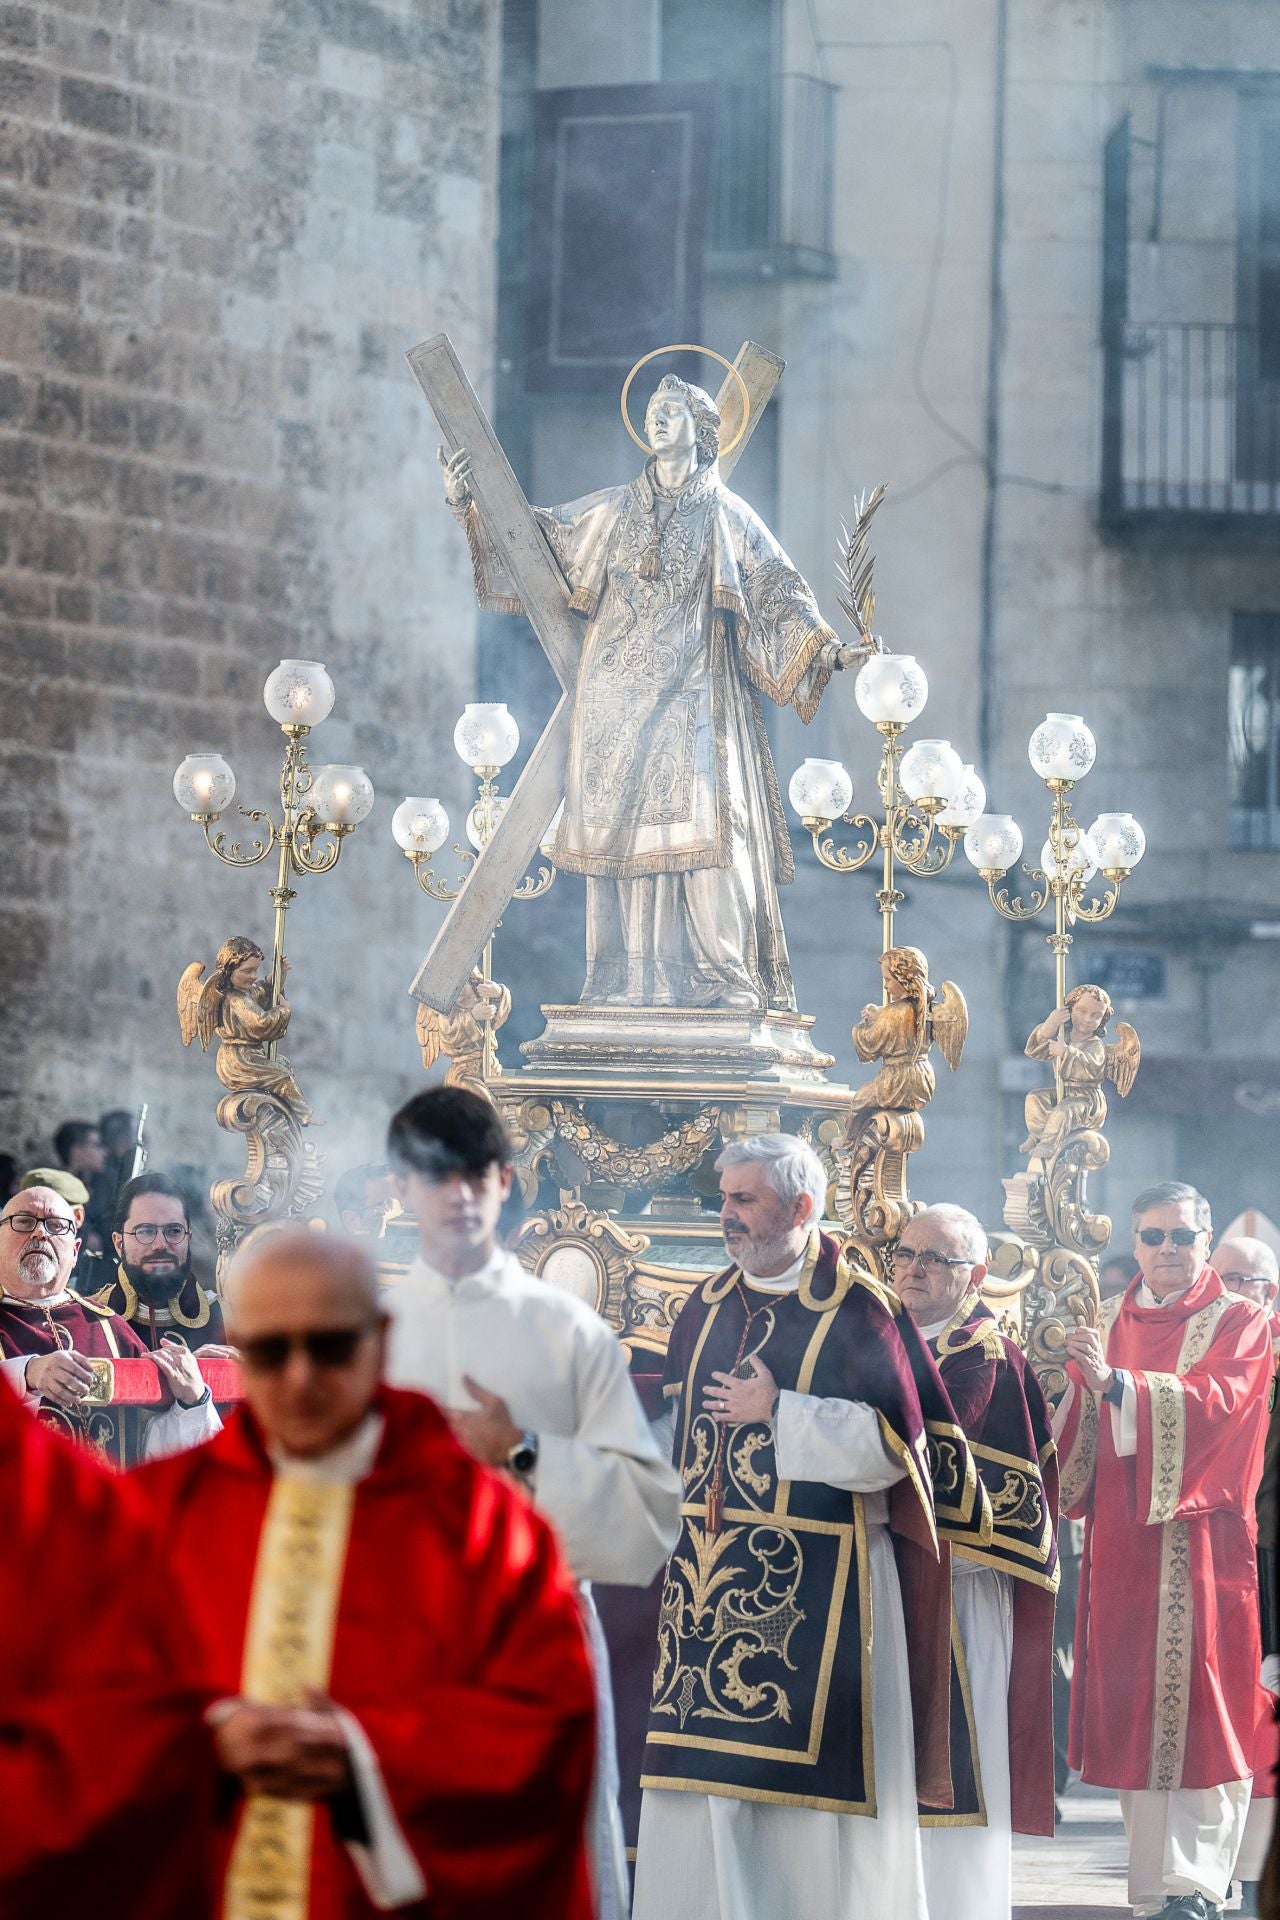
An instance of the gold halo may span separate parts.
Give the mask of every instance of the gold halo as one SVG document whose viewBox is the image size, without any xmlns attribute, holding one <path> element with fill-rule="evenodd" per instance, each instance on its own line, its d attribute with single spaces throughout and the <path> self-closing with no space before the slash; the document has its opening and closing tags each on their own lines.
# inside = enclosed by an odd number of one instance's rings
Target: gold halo
<svg viewBox="0 0 1280 1920">
<path fill-rule="evenodd" d="M 630 388 L 637 372 L 650 361 L 667 353 L 692 352 L 711 358 L 723 366 L 736 382 L 741 394 L 743 406 L 743 419 L 736 434 L 727 445 L 719 448 L 717 457 L 721 458 L 734 451 L 741 441 L 749 423 L 751 407 L 749 393 L 744 380 L 736 366 L 719 353 L 695 343 L 678 343 L 661 347 L 646 354 L 633 365 L 624 383 L 621 394 L 621 410 L 625 428 L 633 440 L 648 456 L 654 449 L 637 434 L 629 418 L 628 399 Z"/>
</svg>

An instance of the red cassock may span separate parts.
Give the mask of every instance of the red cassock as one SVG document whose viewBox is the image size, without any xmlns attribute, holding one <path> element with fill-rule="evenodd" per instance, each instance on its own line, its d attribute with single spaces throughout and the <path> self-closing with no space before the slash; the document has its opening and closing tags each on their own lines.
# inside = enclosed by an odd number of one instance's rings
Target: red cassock
<svg viewBox="0 0 1280 1920">
<path fill-rule="evenodd" d="M 1211 1268 L 1169 1305 L 1144 1309 L 1137 1304 L 1140 1281 L 1102 1309 L 1107 1360 L 1131 1375 L 1136 1392 L 1136 1454 L 1118 1456 L 1111 1406 L 1086 1389 L 1076 1370 L 1059 1437 L 1063 1509 L 1086 1520 L 1072 1685 L 1070 1758 L 1088 1782 L 1120 1789 L 1168 1791 L 1217 1785 L 1251 1776 L 1261 1708 L 1254 1503 L 1262 1468 L 1272 1362 L 1268 1318 L 1252 1304 L 1228 1294 Z"/>
<path fill-rule="evenodd" d="M 392 1811 L 427 1884 L 427 1900 L 397 1911 L 439 1920 L 589 1920 L 592 1909 L 583 1827 L 592 1774 L 594 1709 L 589 1657 L 575 1593 L 548 1527 L 523 1498 L 461 1451 L 432 1401 L 384 1388 L 377 1403 L 386 1425 L 372 1469 L 354 1488 L 341 1558 L 335 1563 L 331 1653 L 324 1690 L 359 1723 L 377 1761 Z M 281 1487 L 251 1416 L 242 1408 L 210 1445 L 142 1469 L 136 1477 L 168 1540 L 208 1685 L 220 1697 L 255 1691 L 245 1684 L 250 1625 L 262 1610 L 272 1506 Z M 351 1920 L 376 1913 L 338 1830 L 342 1812 L 322 1806 L 311 1823 L 301 1893 L 307 1920 Z M 225 1912 L 240 1911 L 230 1894 L 255 1802 L 239 1803 L 224 1834 Z"/>
<path fill-rule="evenodd" d="M 0 1475 L 5 1487 L 0 1585 L 0 1908 L 5 1920 L 59 1920 L 85 1912 L 100 1920 L 204 1920 L 211 1912 L 208 1847 L 215 1783 L 212 1742 L 202 1723 L 203 1700 L 184 1672 L 187 1640 L 175 1592 L 158 1561 L 155 1539 L 131 1489 L 35 1422 L 0 1382 Z"/>
</svg>

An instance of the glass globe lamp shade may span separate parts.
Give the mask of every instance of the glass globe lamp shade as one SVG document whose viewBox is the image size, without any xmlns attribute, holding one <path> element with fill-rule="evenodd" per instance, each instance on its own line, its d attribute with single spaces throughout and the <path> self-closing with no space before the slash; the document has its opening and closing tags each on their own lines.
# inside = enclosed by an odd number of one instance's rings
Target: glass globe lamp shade
<svg viewBox="0 0 1280 1920">
<path fill-rule="evenodd" d="M 391 830 L 396 843 L 407 853 L 432 854 L 444 844 L 449 830 L 448 814 L 437 797 L 408 796 L 396 809 L 391 820 Z"/>
<path fill-rule="evenodd" d="M 902 787 L 912 801 L 919 803 L 940 802 L 945 806 L 957 791 L 964 776 L 964 765 L 948 740 L 923 739 L 915 742 L 903 757 L 900 768 L 900 779 Z"/>
<path fill-rule="evenodd" d="M 551 820 L 539 844 L 539 850 L 543 858 L 553 862 L 557 836 L 564 812 L 564 801 L 562 800 Z"/>
<path fill-rule="evenodd" d="M 986 792 L 984 784 L 971 763 L 965 763 L 962 769 L 962 778 L 949 803 L 936 817 L 936 824 L 945 828 L 967 831 L 982 816 L 986 803 Z"/>
<path fill-rule="evenodd" d="M 1097 872 L 1099 864 L 1094 846 L 1088 834 L 1081 832 L 1078 838 L 1067 853 L 1064 865 L 1067 874 L 1078 875 L 1086 882 Z M 1041 850 L 1039 865 L 1042 872 L 1051 879 L 1059 877 L 1059 863 L 1055 860 L 1052 841 L 1047 839 Z"/>
<path fill-rule="evenodd" d="M 790 804 L 800 818 L 832 821 L 844 814 L 853 799 L 853 782 L 844 766 L 837 761 L 807 757 L 791 776 L 788 791 Z"/>
<path fill-rule="evenodd" d="M 453 738 L 454 750 L 467 766 L 474 769 L 484 766 L 503 767 L 512 759 L 518 748 L 520 737 L 518 725 L 504 703 L 468 703 L 456 724 Z"/>
<path fill-rule="evenodd" d="M 1096 743 L 1090 730 L 1079 715 L 1050 712 L 1034 731 L 1028 744 L 1028 756 L 1032 767 L 1042 780 L 1079 780 L 1090 772 L 1096 757 Z"/>
<path fill-rule="evenodd" d="M 478 802 L 469 812 L 466 823 L 466 836 L 471 845 L 477 852 L 482 849 L 502 818 L 509 804 L 509 797 L 495 796 L 484 810 Z"/>
<path fill-rule="evenodd" d="M 858 671 L 854 688 L 856 701 L 861 712 L 873 723 L 891 722 L 905 724 L 916 718 L 924 709 L 928 695 L 928 679 L 914 656 L 882 653 L 871 656 Z"/>
<path fill-rule="evenodd" d="M 218 815 L 230 805 L 236 789 L 235 773 L 218 750 L 202 749 L 187 754 L 173 777 L 173 794 L 178 803 L 187 813 Z"/>
<path fill-rule="evenodd" d="M 334 685 L 324 665 L 314 660 L 283 659 L 268 677 L 264 687 L 264 703 L 270 716 L 281 726 L 303 726 L 312 728 L 322 723 L 331 712 L 335 698 Z"/>
<path fill-rule="evenodd" d="M 375 797 L 372 781 L 361 767 L 349 765 L 329 764 L 315 769 L 312 786 L 304 801 L 323 824 L 354 827 L 364 820 L 372 809 Z"/>
<path fill-rule="evenodd" d="M 1145 832 L 1131 813 L 1102 813 L 1088 829 L 1088 838 L 1092 843 L 1100 866 L 1106 871 L 1130 872 L 1141 860 L 1146 850 Z"/>
<path fill-rule="evenodd" d="M 1017 864 L 1023 851 L 1023 835 L 1012 815 L 986 813 L 981 815 L 966 832 L 963 843 L 966 856 L 974 867 L 983 872 L 1005 872 Z"/>
</svg>

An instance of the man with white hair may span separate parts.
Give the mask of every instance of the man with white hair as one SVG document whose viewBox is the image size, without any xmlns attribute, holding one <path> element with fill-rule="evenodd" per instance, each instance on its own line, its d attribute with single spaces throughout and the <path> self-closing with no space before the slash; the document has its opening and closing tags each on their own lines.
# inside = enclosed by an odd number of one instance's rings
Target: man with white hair
<svg viewBox="0 0 1280 1920">
<path fill-rule="evenodd" d="M 1188 1184 L 1165 1182 L 1139 1193 L 1131 1210 L 1138 1275 L 1121 1299 L 1103 1305 L 1100 1328 L 1078 1328 L 1067 1335 L 1069 1387 L 1055 1414 L 1065 1508 L 1086 1520 L 1072 1691 L 1071 1759 L 1087 1782 L 1118 1790 L 1129 1843 L 1129 1896 L 1135 1912 L 1215 1920 L 1228 1893 L 1247 1813 L 1261 1698 L 1254 1503 L 1262 1469 L 1272 1357 L 1266 1320 L 1252 1303 L 1229 1293 L 1207 1259 L 1212 1223 L 1208 1201 Z"/>
<path fill-rule="evenodd" d="M 916 1812 L 917 1789 L 946 1803 L 950 1608 L 937 1540 L 944 1505 L 981 1538 L 985 1503 L 934 1368 L 909 1318 L 882 1286 L 846 1262 L 836 1241 L 819 1230 L 827 1182 L 818 1156 L 794 1135 L 762 1134 L 731 1143 L 720 1156 L 722 1230 L 732 1264 L 689 1295 L 674 1325 L 663 1382 L 684 1494 L 681 1533 L 664 1586 L 644 1770 L 634 1920 L 775 1920 L 792 1912 L 836 1920 L 922 1920 L 926 1913 Z M 945 1501 L 935 1497 L 929 1441 L 945 1441 L 951 1485 Z"/>
<path fill-rule="evenodd" d="M 1233 1235 L 1219 1243 L 1214 1253 L 1213 1264 L 1228 1292 L 1250 1300 L 1268 1313 L 1273 1350 L 1280 1349 L 1280 1318 L 1276 1315 L 1277 1300 L 1280 1295 L 1280 1263 L 1274 1250 L 1264 1241 L 1253 1236 Z"/>
<path fill-rule="evenodd" d="M 1054 1777 L 1051 1672 L 1058 1497 L 1055 1451 L 1044 1393 L 1016 1343 L 1003 1336 L 979 1296 L 988 1256 L 987 1234 L 973 1214 L 956 1205 L 927 1207 L 908 1222 L 892 1255 L 892 1278 L 899 1296 L 927 1340 L 989 1496 L 993 1518 L 992 1539 L 983 1545 L 958 1546 L 953 1563 L 954 1606 L 976 1731 L 978 1767 L 962 1807 L 959 1780 L 955 1807 L 942 1816 L 922 1807 L 923 1849 L 930 1920 L 1008 1920 L 1011 1908 L 1012 1830 L 1053 1835 Z"/>
</svg>

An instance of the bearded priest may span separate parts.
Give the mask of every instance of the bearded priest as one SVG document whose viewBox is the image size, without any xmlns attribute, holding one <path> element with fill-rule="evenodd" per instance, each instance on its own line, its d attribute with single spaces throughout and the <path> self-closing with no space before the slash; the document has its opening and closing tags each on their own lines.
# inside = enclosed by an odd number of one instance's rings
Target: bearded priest
<svg viewBox="0 0 1280 1920">
<path fill-rule="evenodd" d="M 591 1909 L 583 1829 L 592 1772 L 594 1703 L 588 1652 L 574 1593 L 549 1529 L 520 1495 L 469 1458 L 427 1398 L 379 1387 L 386 1327 L 373 1266 L 355 1243 L 296 1229 L 242 1251 L 228 1273 L 228 1319 L 243 1365 L 246 1404 L 209 1447 L 144 1469 L 138 1478 L 170 1547 L 207 1685 L 217 1697 L 209 1713 L 233 1813 L 226 1835 L 224 1920 L 285 1913 L 297 1920 L 354 1920 L 392 1910 L 435 1920 L 487 1920 L 501 1912 L 537 1920 L 589 1920 Z"/>
<path fill-rule="evenodd" d="M 1067 1334 L 1070 1385 L 1055 1415 L 1065 1509 L 1086 1519 L 1071 1703 L 1071 1760 L 1089 1783 L 1118 1789 L 1129 1842 L 1129 1897 L 1137 1914 L 1166 1913 L 1188 1920 L 1219 1916 L 1229 1890 L 1249 1804 L 1255 1732 L 1263 1706 L 1256 1584 L 1254 1503 L 1262 1468 L 1272 1361 L 1267 1315 L 1249 1301 L 1231 1296 L 1207 1260 L 1211 1223 L 1208 1201 L 1189 1185 L 1167 1181 L 1139 1193 L 1131 1211 L 1138 1274 L 1122 1296 L 1103 1305 L 1100 1327 Z"/>
<path fill-rule="evenodd" d="M 1051 1677 L 1058 1507 L 1056 1459 L 1045 1396 L 1018 1346 L 1000 1333 L 979 1292 L 988 1256 L 987 1234 L 975 1216 L 960 1206 L 941 1204 L 925 1208 L 908 1222 L 893 1253 L 892 1283 L 933 1354 L 990 1499 L 994 1526 L 989 1543 L 958 1547 L 952 1561 L 955 1616 L 965 1669 L 964 1706 L 975 1722 L 978 1763 L 973 1807 L 941 1814 L 922 1808 L 922 1843 L 930 1920 L 1008 1920 L 1011 1907 L 1012 1832 L 1054 1834 L 1054 1769 Z"/>
<path fill-rule="evenodd" d="M 228 1355 L 221 1306 L 215 1293 L 201 1284 L 191 1264 L 191 1231 L 187 1198 L 173 1177 L 162 1172 L 148 1172 L 131 1179 L 121 1188 L 115 1202 L 112 1239 L 118 1262 L 115 1280 L 91 1295 L 92 1300 L 122 1317 L 153 1352 L 167 1336 L 208 1357 Z"/>
<path fill-rule="evenodd" d="M 73 1291 L 71 1279 L 81 1244 L 73 1206 L 52 1188 L 35 1186 L 18 1191 L 0 1212 L 0 1373 L 37 1418 L 97 1451 L 114 1466 L 125 1467 L 197 1444 L 220 1430 L 221 1422 L 193 1355 L 184 1345 L 163 1345 L 153 1353 L 121 1316 Z M 114 1404 L 103 1385 L 113 1359 L 151 1359 L 173 1399 L 163 1411 L 150 1415 L 138 1407 Z"/>
<path fill-rule="evenodd" d="M 634 1920 L 773 1920 L 792 1912 L 837 1920 L 925 1920 L 916 1792 L 936 1806 L 949 1805 L 950 1594 L 944 1529 L 977 1542 L 990 1537 L 990 1512 L 930 1355 L 895 1297 L 843 1259 L 837 1241 L 818 1231 L 828 1181 L 818 1156 L 794 1135 L 760 1134 L 732 1142 L 720 1155 L 722 1232 L 733 1264 L 689 1295 L 674 1324 L 664 1378 L 675 1461 L 683 1479 L 682 1527 L 662 1595 L 644 1770 Z"/>
</svg>

